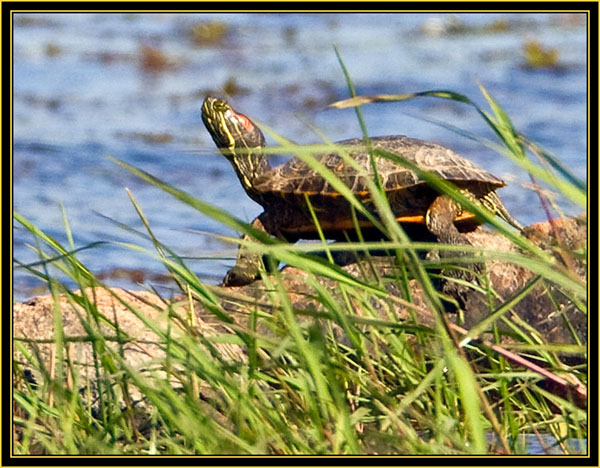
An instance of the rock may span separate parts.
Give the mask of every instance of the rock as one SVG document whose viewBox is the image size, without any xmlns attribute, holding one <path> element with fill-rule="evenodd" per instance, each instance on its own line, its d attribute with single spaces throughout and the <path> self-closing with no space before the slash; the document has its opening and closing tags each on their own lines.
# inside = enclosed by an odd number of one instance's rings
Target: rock
<svg viewBox="0 0 600 468">
<path fill-rule="evenodd" d="M 513 308 L 513 313 L 519 316 L 524 322 L 538 331 L 545 342 L 559 344 L 587 344 L 587 315 L 578 308 L 553 284 L 548 282 L 544 284 L 539 284 Z M 572 272 L 572 276 L 583 282 L 587 281 L 586 262 L 573 258 L 572 251 L 585 247 L 587 239 L 587 226 L 584 218 L 578 217 L 534 224 L 524 229 L 523 234 L 541 248 L 552 253 L 560 263 Z M 504 262 L 495 261 L 486 263 L 489 280 L 501 298 L 494 301 L 497 306 L 520 290 L 535 277 L 534 273 L 520 266 Z M 471 290 L 464 301 L 465 326 L 469 328 L 484 318 L 489 312 L 488 298 Z M 474 245 L 499 251 L 516 252 L 516 247 L 503 237 L 482 230 L 471 233 L 470 238 Z"/>
<path fill-rule="evenodd" d="M 118 288 L 105 289 L 98 287 L 72 292 L 77 301 L 88 300 L 97 312 L 97 318 L 86 317 L 86 310 L 71 298 L 61 294 L 58 301 L 61 314 L 67 352 L 66 361 L 76 365 L 81 376 L 87 381 L 94 381 L 94 352 L 90 337 L 101 334 L 112 351 L 121 353 L 127 365 L 141 372 L 149 370 L 154 363 L 164 358 L 164 338 L 159 337 L 144 321 L 148 321 L 166 330 L 169 310 L 171 314 L 170 334 L 175 341 L 189 325 L 189 305 L 186 300 L 173 299 L 165 301 L 155 294 L 145 291 L 128 291 Z M 37 297 L 24 303 L 15 303 L 13 310 L 13 331 L 14 339 L 22 342 L 29 351 L 41 361 L 42 368 L 51 374 L 56 357 L 54 340 L 54 301 L 51 295 Z M 200 313 L 195 322 L 194 331 L 209 336 L 224 330 L 224 326 L 211 315 L 204 321 Z M 31 369 L 39 366 L 31 366 L 22 353 L 15 352 L 15 361 L 24 367 L 27 378 L 33 382 L 42 382 L 44 378 Z M 247 357 L 239 346 L 221 343 L 218 350 L 230 359 L 242 360 Z M 94 325 L 94 330 L 86 331 L 83 322 Z M 119 328 L 112 326 L 101 320 L 102 315 Z M 134 389 L 132 395 L 137 400 L 142 396 Z M 123 302 L 136 309 L 137 314 L 132 312 Z M 68 370 L 67 380 L 72 383 L 73 377 Z"/>
<path fill-rule="evenodd" d="M 104 323 L 98 326 L 92 333 L 102 333 L 113 350 L 121 350 L 126 363 L 141 371 L 148 369 L 153 361 L 164 357 L 159 338 L 143 321 L 150 320 L 166 330 L 169 309 L 171 313 L 171 332 L 174 339 L 190 327 L 190 305 L 187 298 L 179 296 L 164 300 L 151 292 L 96 288 L 75 292 L 78 301 L 87 298 L 101 315 L 118 325 L 118 330 Z M 587 343 L 587 317 L 553 284 L 544 285 L 540 283 L 514 307 L 512 313 L 536 330 L 546 342 L 568 344 Z M 232 323 L 228 324 L 197 302 L 193 304 L 195 313 L 193 331 L 202 336 L 231 333 L 231 325 L 247 329 L 249 324 L 248 305 L 270 313 L 274 306 L 271 293 L 261 280 L 246 286 L 227 288 L 209 287 L 218 296 L 223 311 L 231 317 Z M 539 246 L 553 254 L 561 264 L 574 269 L 574 275 L 581 281 L 586 281 L 586 266 L 583 260 L 575 258 L 571 252 L 585 246 L 587 239 L 586 220 L 580 217 L 548 223 L 538 223 L 526 228 L 524 234 Z M 14 337 L 36 353 L 48 369 L 53 361 L 53 296 L 41 296 L 24 303 L 15 303 L 13 313 Z M 384 281 L 389 297 L 369 297 L 369 306 L 384 320 L 390 320 L 390 313 L 401 319 L 415 317 L 420 325 L 432 326 L 434 322 L 420 284 L 414 279 L 409 282 L 410 300 L 405 298 L 396 281 Z M 93 373 L 93 349 L 87 338 L 90 334 L 83 326 L 84 309 L 63 295 L 58 302 L 62 316 L 65 337 L 73 339 L 67 347 L 71 362 L 79 362 L 87 372 Z M 315 299 L 316 292 L 305 272 L 291 267 L 285 267 L 280 274 L 295 312 L 301 322 L 315 321 L 314 314 L 325 312 L 320 302 Z M 535 275 L 523 267 L 496 260 L 486 262 L 485 267 L 490 281 L 499 296 L 494 302 L 497 307 L 525 286 Z M 441 288 L 457 300 L 463 310 L 466 328 L 476 324 L 489 314 L 488 297 L 465 287 L 461 288 L 445 282 Z M 392 277 L 398 270 L 395 258 L 373 256 L 370 261 L 359 263 L 350 261 L 341 268 L 357 278 Z M 466 235 L 472 244 L 497 251 L 516 252 L 516 247 L 504 237 L 480 228 Z M 214 348 L 230 361 L 243 362 L 247 360 L 245 348 L 233 344 L 215 343 Z M 319 284 L 335 297 L 340 297 L 338 282 L 322 277 L 316 277 Z M 267 328 L 259 318 L 256 332 L 274 337 L 272 328 Z M 364 307 L 357 298 L 349 297 L 354 303 L 354 313 L 361 317 Z M 22 354 L 15 353 L 15 361 L 29 367 Z M 340 340 L 347 340 L 342 329 L 338 326 L 335 331 Z M 134 313 L 118 299 L 134 306 L 140 315 Z M 450 321 L 457 321 L 457 314 L 449 314 Z M 91 323 L 102 323 L 95 320 L 85 320 Z"/>
</svg>

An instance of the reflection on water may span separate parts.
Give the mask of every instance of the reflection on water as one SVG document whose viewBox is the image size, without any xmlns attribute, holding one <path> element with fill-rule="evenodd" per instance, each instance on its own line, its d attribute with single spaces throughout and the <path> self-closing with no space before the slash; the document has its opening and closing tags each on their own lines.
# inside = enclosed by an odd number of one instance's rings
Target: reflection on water
<svg viewBox="0 0 600 468">
<path fill-rule="evenodd" d="M 148 240 L 119 228 L 118 223 L 144 230 L 123 188 L 130 188 L 159 239 L 186 258 L 195 271 L 214 283 L 222 276 L 235 250 L 209 234 L 234 234 L 121 169 L 108 159 L 108 154 L 128 162 L 248 221 L 261 211 L 244 193 L 226 160 L 218 155 L 200 120 L 200 105 L 207 92 L 227 95 L 237 107 L 297 142 L 319 141 L 307 124 L 318 126 L 333 141 L 361 134 L 353 111 L 324 110 L 330 102 L 349 96 L 331 44 L 337 43 L 360 94 L 413 92 L 429 89 L 451 89 L 465 94 L 484 104 L 476 83 L 481 82 L 507 110 L 518 128 L 558 156 L 579 178 L 586 179 L 586 27 L 584 15 L 533 14 L 529 15 L 359 14 L 20 14 L 14 18 L 14 209 L 63 243 L 66 239 L 60 203 L 64 204 L 77 248 L 101 241 L 133 241 L 152 249 Z M 524 224 L 544 219 L 535 195 L 521 185 L 530 183 L 528 177 L 495 153 L 457 134 L 413 116 L 443 120 L 478 135 L 492 138 L 483 121 L 469 108 L 444 101 L 427 99 L 405 103 L 367 106 L 363 109 L 371 135 L 404 134 L 445 144 L 512 183 L 500 193 L 510 210 Z M 84 251 L 78 257 L 96 273 L 120 269 L 147 271 L 143 281 L 165 270 L 151 257 L 116 246 L 104 246 Z M 14 256 L 24 263 L 38 260 L 26 245 L 33 241 L 23 230 L 14 231 Z M 20 300 L 31 294 L 31 280 L 15 270 L 15 297 Z M 529 64 L 524 46 L 532 41 L 538 44 L 536 60 L 555 57 L 555 63 Z M 131 286 L 131 277 L 107 277 L 107 284 Z M 568 215 L 579 210 L 565 205 Z M 220 254 L 220 261 L 204 258 Z"/>
</svg>

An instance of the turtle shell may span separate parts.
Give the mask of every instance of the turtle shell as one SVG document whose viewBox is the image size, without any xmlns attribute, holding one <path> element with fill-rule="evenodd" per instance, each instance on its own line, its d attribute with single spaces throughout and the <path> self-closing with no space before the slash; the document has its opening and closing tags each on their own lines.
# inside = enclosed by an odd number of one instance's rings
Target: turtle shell
<svg viewBox="0 0 600 468">
<path fill-rule="evenodd" d="M 253 188 L 259 195 L 261 204 L 269 211 L 282 208 L 281 203 L 298 208 L 307 205 L 304 197 L 308 196 L 321 221 L 329 222 L 332 228 L 346 229 L 350 214 L 348 202 L 319 174 L 295 156 L 286 163 L 253 180 Z M 505 185 L 503 181 L 447 148 L 437 144 L 403 136 L 372 137 L 372 147 L 401 155 L 424 170 L 430 171 L 464 189 L 479 198 Z M 392 209 L 400 222 L 423 222 L 423 217 L 438 193 L 429 186 L 412 171 L 385 158 L 376 158 L 376 167 Z M 370 193 L 364 176 L 357 173 L 338 153 L 324 153 L 315 158 L 337 175 L 368 208 Z M 356 146 L 356 150 L 348 150 L 351 157 L 373 178 L 373 173 L 369 158 L 362 139 L 351 139 L 338 142 L 340 146 Z M 305 229 L 313 229 L 312 222 L 308 222 Z M 303 228 L 297 225 L 292 228 L 296 230 Z"/>
</svg>

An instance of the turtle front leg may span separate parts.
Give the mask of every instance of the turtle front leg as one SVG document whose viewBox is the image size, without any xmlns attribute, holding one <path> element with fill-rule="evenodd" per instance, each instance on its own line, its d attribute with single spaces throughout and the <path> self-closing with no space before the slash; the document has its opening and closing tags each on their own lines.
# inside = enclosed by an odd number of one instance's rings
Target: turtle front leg
<svg viewBox="0 0 600 468">
<path fill-rule="evenodd" d="M 262 255 L 253 251 L 242 245 L 240 245 L 234 267 L 227 272 L 220 286 L 244 286 L 251 283 L 258 277 L 258 273 L 262 262 Z M 284 236 L 279 231 L 277 221 L 272 218 L 266 211 L 252 221 L 252 227 L 257 230 L 265 232 L 286 241 Z M 242 239 L 252 241 L 253 237 L 243 234 Z M 270 262 L 267 267 L 274 267 Z"/>
<path fill-rule="evenodd" d="M 223 286 L 241 286 L 246 285 L 254 281 L 258 275 L 261 261 L 261 255 L 248 249 L 244 245 L 240 245 L 237 255 L 236 263 L 227 273 L 221 284 Z M 252 225 L 253 228 L 266 232 L 266 230 L 260 216 L 253 220 Z M 244 233 L 240 239 L 247 240 L 252 240 L 253 238 Z"/>
<path fill-rule="evenodd" d="M 458 231 L 454 223 L 455 218 L 462 213 L 462 207 L 448 196 L 439 195 L 430 206 L 426 214 L 426 224 L 429 231 L 435 235 L 440 243 L 455 245 L 472 245 L 466 236 Z M 481 265 L 477 264 L 472 264 L 467 271 L 450 268 L 443 269 L 444 276 L 473 283 L 477 283 L 477 276 L 481 271 Z M 468 297 L 472 294 L 472 289 L 462 285 L 452 280 L 445 280 L 442 284 L 442 290 L 446 293 L 456 298 L 464 306 Z M 443 250 L 438 253 L 440 258 L 455 256 L 468 256 L 472 254 L 464 252 L 445 251 Z"/>
<path fill-rule="evenodd" d="M 425 219 L 428 230 L 437 237 L 438 241 L 442 243 L 453 244 L 468 243 L 464 238 L 464 236 L 459 232 L 454 223 L 455 218 L 462 212 L 462 207 L 456 201 L 445 195 L 439 195 L 430 206 L 426 213 Z"/>
</svg>

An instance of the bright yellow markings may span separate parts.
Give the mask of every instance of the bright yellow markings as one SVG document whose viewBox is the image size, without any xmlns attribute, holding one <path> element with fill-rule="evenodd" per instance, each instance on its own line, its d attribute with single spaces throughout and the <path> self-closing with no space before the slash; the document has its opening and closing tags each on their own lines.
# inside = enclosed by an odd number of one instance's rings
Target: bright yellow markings
<svg viewBox="0 0 600 468">
<path fill-rule="evenodd" d="M 498 208 L 497 200 L 492 193 L 489 193 L 483 196 L 483 205 L 491 211 L 495 213 L 499 211 L 499 206 Z"/>
<path fill-rule="evenodd" d="M 407 224 L 426 224 L 426 217 L 423 215 L 413 215 L 411 216 L 402 216 L 396 217 L 396 221 L 400 223 Z M 473 220 L 475 217 L 474 215 L 468 212 L 464 211 L 459 215 L 454 218 L 454 222 L 461 222 Z"/>
<path fill-rule="evenodd" d="M 235 140 L 233 136 L 230 132 L 228 127 L 226 123 L 225 114 L 223 113 L 217 113 L 218 117 L 220 121 L 220 123 L 221 131 L 227 136 L 229 143 L 227 146 L 232 152 L 235 148 Z"/>
<path fill-rule="evenodd" d="M 251 187 L 252 185 L 251 181 L 250 180 L 245 174 L 245 173 L 242 172 L 240 173 L 243 179 L 242 181 L 242 185 L 245 187 Z"/>
</svg>

